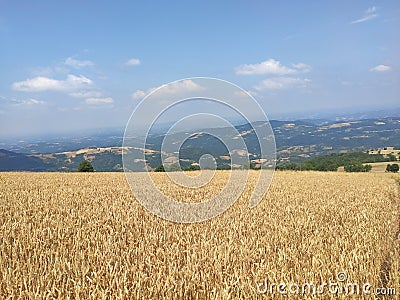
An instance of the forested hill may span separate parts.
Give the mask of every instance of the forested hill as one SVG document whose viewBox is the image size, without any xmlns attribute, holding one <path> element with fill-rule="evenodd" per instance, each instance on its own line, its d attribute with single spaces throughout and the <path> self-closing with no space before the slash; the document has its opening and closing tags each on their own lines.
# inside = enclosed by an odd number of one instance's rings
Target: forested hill
<svg viewBox="0 0 400 300">
<path fill-rule="evenodd" d="M 370 150 L 391 146 L 400 150 L 400 118 L 381 118 L 335 122 L 323 120 L 270 121 L 274 133 L 277 150 L 277 159 L 276 164 L 285 168 L 333 169 L 337 165 L 343 165 L 355 158 L 342 153 L 365 152 L 357 155 L 359 159 L 363 155 Z M 16 170 L 45 171 L 76 171 L 80 162 L 84 159 L 90 160 L 96 171 L 122 171 L 122 131 L 73 138 L 65 137 L 59 137 L 49 140 L 43 139 L 39 141 L 25 140 L 18 140 L 7 142 L 0 142 L 0 148 L 7 149 L 0 153 L 0 170 L 7 171 Z M 185 169 L 197 161 L 204 154 L 210 154 L 214 156 L 219 167 L 226 168 L 229 163 L 227 148 L 215 138 L 206 134 L 198 134 L 187 139 L 180 150 L 180 163 Z M 146 158 L 149 168 L 155 169 L 161 162 L 161 147 L 164 137 L 163 133 L 148 136 Z M 259 157 L 259 151 L 258 140 L 250 124 L 235 126 L 246 144 L 250 159 L 256 161 Z M 369 163 L 368 159 L 381 160 L 374 156 L 361 160 Z M 224 136 L 224 128 L 217 128 L 220 132 L 219 136 Z M 318 158 L 327 154 L 327 158 Z M 136 148 L 141 145 L 131 145 Z M 223 137 L 228 139 L 233 137 Z"/>
<path fill-rule="evenodd" d="M 311 159 L 306 160 L 298 163 L 290 163 L 279 165 L 276 169 L 287 170 L 306 170 L 329 171 L 335 171 L 341 166 L 357 165 L 366 163 L 385 162 L 397 161 L 397 156 L 390 154 L 391 155 L 375 154 L 370 154 L 362 152 L 355 152 L 353 153 L 332 154 Z"/>
</svg>

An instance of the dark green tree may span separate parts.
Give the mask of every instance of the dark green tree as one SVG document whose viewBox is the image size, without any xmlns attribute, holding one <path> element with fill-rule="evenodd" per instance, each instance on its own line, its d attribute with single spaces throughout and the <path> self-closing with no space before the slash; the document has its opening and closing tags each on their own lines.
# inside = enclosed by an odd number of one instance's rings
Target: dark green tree
<svg viewBox="0 0 400 300">
<path fill-rule="evenodd" d="M 388 164 L 386 168 L 386 172 L 390 172 L 397 173 L 399 170 L 399 165 L 397 164 Z"/>
<path fill-rule="evenodd" d="M 372 168 L 372 166 L 368 164 L 364 165 L 360 163 L 356 164 L 346 165 L 344 168 L 344 170 L 347 172 L 369 172 Z"/>
<path fill-rule="evenodd" d="M 190 165 L 189 167 L 184 170 L 187 171 L 191 171 L 200 170 L 200 167 L 196 165 Z"/>
<path fill-rule="evenodd" d="M 79 166 L 77 171 L 80 172 L 94 172 L 94 169 L 92 165 L 89 161 L 85 160 L 81 162 Z"/>
<path fill-rule="evenodd" d="M 165 169 L 163 165 L 162 164 L 158 166 L 157 166 L 154 171 L 157 172 L 165 172 Z"/>
</svg>

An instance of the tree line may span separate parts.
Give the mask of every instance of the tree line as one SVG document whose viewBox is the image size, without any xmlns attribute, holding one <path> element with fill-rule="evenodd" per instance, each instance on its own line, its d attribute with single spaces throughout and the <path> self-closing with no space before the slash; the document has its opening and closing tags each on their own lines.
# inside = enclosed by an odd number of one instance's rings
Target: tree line
<svg viewBox="0 0 400 300">
<path fill-rule="evenodd" d="M 371 170 L 372 166 L 367 163 L 382 162 L 387 162 L 396 161 L 396 157 L 392 155 L 385 156 L 381 154 L 370 154 L 362 152 L 354 152 L 352 153 L 342 153 L 338 154 L 334 153 L 329 155 L 318 157 L 306 160 L 302 162 L 282 164 L 277 166 L 277 169 L 284 170 L 303 170 L 326 171 L 337 171 L 338 167 L 344 166 L 345 171 L 350 172 L 367 172 Z"/>
</svg>

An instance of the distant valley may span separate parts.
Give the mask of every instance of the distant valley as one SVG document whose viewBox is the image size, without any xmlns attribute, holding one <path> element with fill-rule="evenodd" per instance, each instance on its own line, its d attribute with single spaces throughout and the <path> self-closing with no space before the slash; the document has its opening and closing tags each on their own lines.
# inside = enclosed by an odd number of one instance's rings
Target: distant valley
<svg viewBox="0 0 400 300">
<path fill-rule="evenodd" d="M 277 149 L 277 165 L 284 164 L 290 162 L 299 162 L 311 158 L 332 153 L 341 153 L 370 150 L 390 146 L 400 149 L 400 117 L 390 117 L 344 121 L 312 120 L 280 121 L 271 121 L 270 123 L 274 131 Z M 122 171 L 122 151 L 133 151 L 141 145 L 133 145 L 132 149 L 122 149 L 122 129 L 79 137 L 56 137 L 48 140 L 34 141 L 24 140 L 0 143 L 0 171 L 22 170 L 33 171 L 63 171 L 67 172 L 76 171 L 81 161 L 86 160 L 91 161 L 96 171 Z M 215 138 L 206 134 L 199 134 L 186 140 L 180 151 L 180 163 L 184 168 L 196 163 L 202 155 L 208 153 L 214 156 L 219 167 L 224 168 L 229 166 L 229 154 L 225 146 Z M 146 158 L 149 168 L 153 169 L 161 164 L 161 145 L 164 137 L 162 133 L 150 135 L 147 140 L 146 150 Z M 235 126 L 246 143 L 251 160 L 256 163 L 259 158 L 259 148 L 255 134 L 249 124 Z M 219 131 L 223 134 L 225 128 L 214 128 Z"/>
</svg>

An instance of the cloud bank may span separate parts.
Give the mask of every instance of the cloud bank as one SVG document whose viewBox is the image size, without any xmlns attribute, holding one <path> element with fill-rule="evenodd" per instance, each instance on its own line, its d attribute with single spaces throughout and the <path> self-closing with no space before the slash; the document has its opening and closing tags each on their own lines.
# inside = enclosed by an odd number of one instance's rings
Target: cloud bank
<svg viewBox="0 0 400 300">
<path fill-rule="evenodd" d="M 241 75 L 259 75 L 263 74 L 276 75 L 288 75 L 300 73 L 306 73 L 310 71 L 311 67 L 303 63 L 293 64 L 291 68 L 283 65 L 278 61 L 274 59 L 269 59 L 257 64 L 246 64 L 239 66 L 235 69 L 236 74 Z"/>
<path fill-rule="evenodd" d="M 204 88 L 200 86 L 200 85 L 189 79 L 186 80 L 174 82 L 169 84 L 151 88 L 146 91 L 141 90 L 137 90 L 132 94 L 132 98 L 135 99 L 141 99 L 145 97 L 145 96 L 159 88 L 163 88 L 161 90 L 162 93 L 172 95 L 179 94 L 190 91 L 202 90 Z"/>
<path fill-rule="evenodd" d="M 56 91 L 72 91 L 90 87 L 94 85 L 92 80 L 82 75 L 77 76 L 71 74 L 64 80 L 59 80 L 46 77 L 42 76 L 35 77 L 24 81 L 14 82 L 12 85 L 12 89 L 16 91 L 31 92 Z"/>
</svg>

